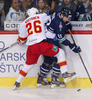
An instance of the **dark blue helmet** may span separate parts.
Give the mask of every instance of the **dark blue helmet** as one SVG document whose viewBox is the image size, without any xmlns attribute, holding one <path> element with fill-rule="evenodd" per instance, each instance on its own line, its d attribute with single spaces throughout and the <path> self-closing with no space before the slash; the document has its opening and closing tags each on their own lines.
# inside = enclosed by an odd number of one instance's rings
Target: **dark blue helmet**
<svg viewBox="0 0 92 100">
<path fill-rule="evenodd" d="M 63 14 L 63 16 L 71 18 L 72 17 L 71 10 L 68 8 L 62 8 L 61 10 L 61 14 Z"/>
</svg>

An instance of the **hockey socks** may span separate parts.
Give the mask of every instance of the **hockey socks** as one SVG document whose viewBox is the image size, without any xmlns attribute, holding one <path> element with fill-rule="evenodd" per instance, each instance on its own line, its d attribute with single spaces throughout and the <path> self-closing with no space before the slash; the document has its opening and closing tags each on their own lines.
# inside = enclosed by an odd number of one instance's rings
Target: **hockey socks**
<svg viewBox="0 0 92 100">
<path fill-rule="evenodd" d="M 33 65 L 29 65 L 25 64 L 23 68 L 20 70 L 19 75 L 16 81 L 19 83 L 21 83 L 21 82 L 27 74 L 29 70 L 33 67 Z"/>
</svg>

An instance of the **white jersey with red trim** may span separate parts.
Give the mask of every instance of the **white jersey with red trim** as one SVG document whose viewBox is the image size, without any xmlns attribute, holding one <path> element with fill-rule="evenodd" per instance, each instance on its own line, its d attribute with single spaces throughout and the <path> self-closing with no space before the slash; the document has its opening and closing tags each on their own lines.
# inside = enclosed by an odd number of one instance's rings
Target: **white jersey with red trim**
<svg viewBox="0 0 92 100">
<path fill-rule="evenodd" d="M 27 39 L 26 45 L 33 45 L 33 44 L 41 42 L 42 40 L 46 39 L 45 32 L 45 24 L 50 18 L 50 16 L 48 16 L 44 13 L 42 14 L 37 14 L 33 16 L 29 17 L 20 24 L 19 33 L 19 37 L 21 41 L 25 41 Z"/>
</svg>

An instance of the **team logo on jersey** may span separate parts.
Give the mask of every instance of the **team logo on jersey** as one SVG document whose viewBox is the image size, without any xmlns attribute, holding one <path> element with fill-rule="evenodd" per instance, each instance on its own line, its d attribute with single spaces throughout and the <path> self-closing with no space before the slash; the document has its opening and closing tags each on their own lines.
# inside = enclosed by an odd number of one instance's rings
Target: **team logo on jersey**
<svg viewBox="0 0 92 100">
<path fill-rule="evenodd" d="M 60 30 L 61 32 L 62 30 L 62 23 L 61 21 L 59 26 Z"/>
<path fill-rule="evenodd" d="M 58 49 L 57 46 L 53 45 L 53 51 L 57 52 Z"/>
</svg>

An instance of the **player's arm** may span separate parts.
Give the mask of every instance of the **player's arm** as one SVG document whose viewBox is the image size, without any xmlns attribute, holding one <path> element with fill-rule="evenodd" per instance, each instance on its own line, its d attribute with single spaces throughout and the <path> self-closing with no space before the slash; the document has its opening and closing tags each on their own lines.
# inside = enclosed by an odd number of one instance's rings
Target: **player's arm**
<svg viewBox="0 0 92 100">
<path fill-rule="evenodd" d="M 54 20 L 52 21 L 50 21 L 47 25 L 47 31 L 44 33 L 46 33 L 46 37 L 52 39 L 54 38 L 56 34 L 55 34 L 54 30 L 55 28 L 55 24 Z"/>
<path fill-rule="evenodd" d="M 76 53 L 81 52 L 81 48 L 74 43 L 72 43 L 67 39 L 65 38 L 67 37 L 61 37 L 63 38 L 59 38 L 59 43 L 61 43 L 66 46 L 69 46 L 70 49 Z"/>
<path fill-rule="evenodd" d="M 46 23 L 50 20 L 50 16 L 45 13 L 43 13 L 42 16 L 44 20 L 44 23 Z"/>
<path fill-rule="evenodd" d="M 19 29 L 18 33 L 18 37 L 17 41 L 19 45 L 21 45 L 25 43 L 27 39 L 27 35 L 26 28 L 24 23 L 21 23 Z"/>
<path fill-rule="evenodd" d="M 69 20 L 66 24 L 66 31 L 67 33 L 70 29 L 70 32 L 72 30 L 72 26 Z"/>
<path fill-rule="evenodd" d="M 27 37 L 22 37 L 18 36 L 17 42 L 19 45 L 23 45 L 26 41 Z"/>
</svg>

